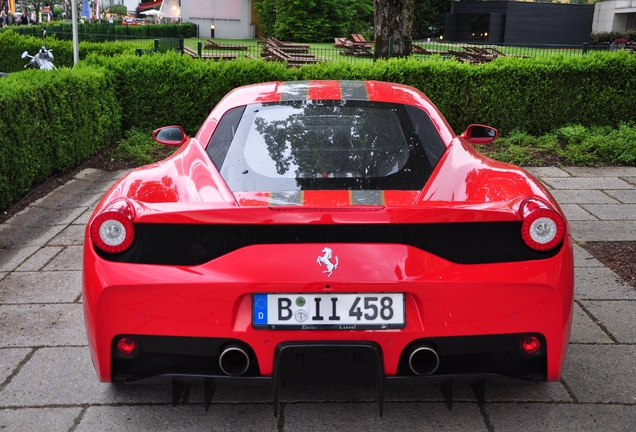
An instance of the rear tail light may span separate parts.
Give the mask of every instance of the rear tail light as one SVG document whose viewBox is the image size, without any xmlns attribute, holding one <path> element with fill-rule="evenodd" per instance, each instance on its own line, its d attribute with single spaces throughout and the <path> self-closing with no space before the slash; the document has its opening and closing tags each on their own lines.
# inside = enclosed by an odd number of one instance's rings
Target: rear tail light
<svg viewBox="0 0 636 432">
<path fill-rule="evenodd" d="M 565 234 L 565 221 L 559 213 L 547 204 L 537 199 L 527 199 L 521 207 L 522 227 L 522 238 L 526 245 L 532 249 L 539 251 L 547 251 L 559 245 L 563 239 Z"/>
<path fill-rule="evenodd" d="M 112 203 L 103 210 L 93 221 L 90 229 L 91 237 L 96 247 L 108 253 L 117 253 L 122 252 L 129 248 L 133 241 L 134 237 L 134 210 L 131 204 L 125 200 L 120 200 Z"/>
<path fill-rule="evenodd" d="M 521 340 L 521 347 L 524 352 L 529 355 L 537 353 L 541 348 L 541 341 L 538 337 L 534 336 L 523 336 Z"/>
</svg>

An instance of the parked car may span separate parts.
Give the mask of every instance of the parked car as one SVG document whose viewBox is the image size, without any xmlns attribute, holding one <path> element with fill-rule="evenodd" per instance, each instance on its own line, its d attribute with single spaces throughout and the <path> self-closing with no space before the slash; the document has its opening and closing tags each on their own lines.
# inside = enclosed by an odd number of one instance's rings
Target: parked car
<svg viewBox="0 0 636 432">
<path fill-rule="evenodd" d="M 543 184 L 521 168 L 487 158 L 474 148 L 497 139 L 495 128 L 474 124 L 457 136 L 432 102 L 417 89 L 404 85 L 372 81 L 306 81 L 262 83 L 235 89 L 219 102 L 193 138 L 177 125 L 155 130 L 155 141 L 180 148 L 164 161 L 135 169 L 116 183 L 99 202 L 88 223 L 84 240 L 83 293 L 86 329 L 93 362 L 100 380 L 139 383 L 170 382 L 173 386 L 173 403 L 178 403 L 187 382 L 203 383 L 206 409 L 211 403 L 215 383 L 265 383 L 272 386 L 275 412 L 287 362 L 345 353 L 344 359 L 370 358 L 382 414 L 383 383 L 394 379 L 438 382 L 450 408 L 454 379 L 469 380 L 481 400 L 487 379 L 494 376 L 527 381 L 558 381 L 567 350 L 573 312 L 573 259 L 569 227 L 563 212 Z"/>
<path fill-rule="evenodd" d="M 122 25 L 134 26 L 137 25 L 137 21 L 136 19 L 131 17 L 123 18 Z"/>
</svg>

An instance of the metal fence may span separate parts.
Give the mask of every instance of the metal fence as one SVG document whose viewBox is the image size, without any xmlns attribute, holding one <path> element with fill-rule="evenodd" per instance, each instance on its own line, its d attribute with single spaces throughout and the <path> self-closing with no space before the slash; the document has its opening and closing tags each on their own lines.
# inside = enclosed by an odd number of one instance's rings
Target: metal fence
<svg viewBox="0 0 636 432">
<path fill-rule="evenodd" d="M 320 61 L 331 61 L 355 63 L 362 62 L 373 62 L 374 48 L 372 43 L 342 45 L 337 41 L 333 44 L 306 44 L 284 43 L 280 45 L 251 40 L 229 44 L 209 40 L 203 41 L 186 40 L 185 52 L 193 57 L 217 60 L 230 60 L 238 58 L 246 58 L 285 62 L 292 66 L 299 66 L 303 64 L 313 64 Z M 581 56 L 591 52 L 605 51 L 633 50 L 633 47 L 611 44 L 591 45 L 587 43 L 572 45 L 557 44 L 553 45 L 528 45 L 494 44 L 473 42 L 412 41 L 411 56 L 423 60 L 436 56 L 440 58 L 468 62 L 475 64 L 484 63 L 500 57 L 515 57 L 530 58 L 560 56 L 565 57 Z M 402 41 L 390 41 L 387 53 L 389 57 L 396 57 L 402 50 Z"/>
</svg>

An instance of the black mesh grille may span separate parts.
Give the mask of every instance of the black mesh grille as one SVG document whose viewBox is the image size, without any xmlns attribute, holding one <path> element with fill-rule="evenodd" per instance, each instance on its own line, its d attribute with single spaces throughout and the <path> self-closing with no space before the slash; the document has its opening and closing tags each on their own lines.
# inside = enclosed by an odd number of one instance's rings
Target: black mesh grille
<svg viewBox="0 0 636 432">
<path fill-rule="evenodd" d="M 182 265 L 199 265 L 243 247 L 262 244 L 285 244 L 308 243 L 332 244 L 337 243 L 388 243 L 409 245 L 459 264 L 476 264 L 523 261 L 549 258 L 557 254 L 560 247 L 547 252 L 536 252 L 526 247 L 521 238 L 521 222 L 482 222 L 472 223 L 416 224 L 296 225 L 209 225 L 183 224 L 137 224 L 135 228 L 135 241 L 128 251 L 118 254 L 109 254 L 97 249 L 98 255 L 110 261 L 147 264 Z"/>
</svg>

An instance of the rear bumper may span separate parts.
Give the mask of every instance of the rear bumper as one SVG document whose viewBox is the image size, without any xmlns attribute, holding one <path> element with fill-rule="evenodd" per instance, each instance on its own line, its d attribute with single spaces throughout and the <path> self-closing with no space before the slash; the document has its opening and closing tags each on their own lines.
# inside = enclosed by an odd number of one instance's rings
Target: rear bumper
<svg viewBox="0 0 636 432">
<path fill-rule="evenodd" d="M 229 340 L 243 344 L 251 350 L 257 368 L 246 375 L 259 379 L 274 375 L 278 349 L 291 343 L 318 344 L 325 341 L 336 343 L 370 343 L 377 347 L 381 357 L 381 368 L 385 377 L 408 377 L 410 373 L 404 373 L 403 356 L 411 343 L 423 340 L 435 344 L 444 344 L 464 337 L 473 342 L 456 346 L 474 346 L 475 338 L 484 337 L 496 345 L 489 352 L 497 351 L 498 339 L 507 335 L 538 334 L 545 340 L 544 373 L 482 367 L 477 369 L 443 368 L 453 363 L 440 362 L 440 369 L 430 377 L 496 373 L 504 375 L 552 381 L 558 380 L 566 353 L 572 318 L 573 292 L 573 267 L 571 243 L 568 238 L 558 254 L 550 259 L 509 263 L 469 265 L 455 264 L 409 246 L 387 244 L 377 245 L 334 244 L 342 263 L 329 279 L 315 263 L 321 249 L 316 245 L 260 245 L 243 248 L 200 266 L 178 267 L 107 262 L 96 255 L 89 238 L 85 240 L 83 281 L 85 321 L 92 358 L 100 381 L 149 379 L 154 375 L 186 375 L 205 377 L 222 376 L 213 370 L 166 369 L 134 373 L 115 371 L 113 359 L 113 339 L 120 335 L 134 335 L 141 338 L 145 336 L 158 336 L 190 341 L 199 338 L 208 342 L 207 357 L 218 356 L 218 348 Z M 263 330 L 252 327 L 252 294 L 276 292 L 405 292 L 406 325 L 403 329 L 383 330 Z M 479 353 L 474 350 L 457 354 L 475 358 Z M 485 365 L 492 363 L 487 356 L 482 359 Z"/>
</svg>

